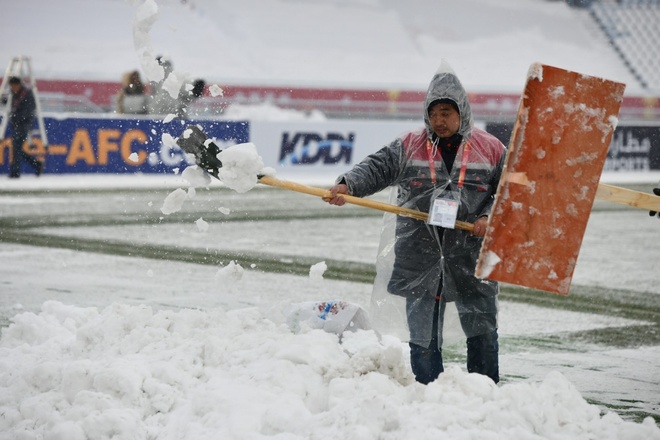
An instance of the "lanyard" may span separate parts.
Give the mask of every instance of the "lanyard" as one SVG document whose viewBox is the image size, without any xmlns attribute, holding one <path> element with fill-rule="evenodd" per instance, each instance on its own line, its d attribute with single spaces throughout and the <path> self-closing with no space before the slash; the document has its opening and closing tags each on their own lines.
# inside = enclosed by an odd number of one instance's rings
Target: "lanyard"
<svg viewBox="0 0 660 440">
<path fill-rule="evenodd" d="M 427 141 L 427 155 L 428 159 L 431 178 L 431 179 L 434 186 L 437 180 L 436 176 L 436 172 L 434 160 L 434 148 L 436 145 L 431 143 L 431 142 L 428 138 Z"/>
<path fill-rule="evenodd" d="M 462 157 L 460 174 L 459 175 L 459 179 L 457 184 L 459 189 L 462 189 L 464 182 L 468 163 L 469 153 L 471 146 L 469 139 L 465 145 Z"/>
<path fill-rule="evenodd" d="M 463 187 L 468 163 L 469 156 L 469 152 L 471 148 L 471 143 L 468 141 L 466 141 L 463 152 L 461 162 L 461 167 L 459 175 L 459 179 L 457 185 L 460 190 Z M 431 141 L 427 139 L 427 153 L 428 159 L 431 178 L 432 184 L 433 182 L 434 186 L 437 180 L 436 173 L 434 157 L 434 148 L 436 145 L 431 143 Z"/>
</svg>

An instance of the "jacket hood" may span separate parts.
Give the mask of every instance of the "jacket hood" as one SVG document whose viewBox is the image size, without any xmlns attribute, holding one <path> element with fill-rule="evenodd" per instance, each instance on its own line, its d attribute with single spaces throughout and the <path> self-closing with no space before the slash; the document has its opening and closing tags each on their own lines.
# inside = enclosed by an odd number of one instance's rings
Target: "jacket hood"
<svg viewBox="0 0 660 440">
<path fill-rule="evenodd" d="M 424 104 L 424 118 L 427 134 L 431 139 L 433 133 L 430 123 L 428 111 L 430 104 L 437 100 L 444 99 L 449 99 L 455 102 L 459 110 L 461 121 L 458 133 L 467 139 L 472 129 L 473 123 L 471 109 L 468 99 L 467 94 L 460 81 L 448 63 L 443 59 L 441 64 L 430 82 L 427 92 Z"/>
</svg>

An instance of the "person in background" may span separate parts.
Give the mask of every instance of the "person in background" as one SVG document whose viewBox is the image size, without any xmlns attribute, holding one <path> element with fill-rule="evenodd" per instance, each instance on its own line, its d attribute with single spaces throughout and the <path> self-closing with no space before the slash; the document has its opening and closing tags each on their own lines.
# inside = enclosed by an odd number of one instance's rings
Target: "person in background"
<svg viewBox="0 0 660 440">
<path fill-rule="evenodd" d="M 125 74 L 122 83 L 122 88 L 117 99 L 117 112 L 123 114 L 147 114 L 147 102 L 145 92 L 145 86 L 141 80 L 139 72 L 135 70 Z"/>
<path fill-rule="evenodd" d="M 397 205 L 424 212 L 442 211 L 442 216 L 428 222 L 401 216 L 397 217 L 393 242 L 381 243 L 380 260 L 391 248 L 394 261 L 386 269 L 391 273 L 385 294 L 405 297 L 405 302 L 412 372 L 419 383 L 429 384 L 443 372 L 442 345 L 443 320 L 447 303 L 455 302 L 462 329 L 467 339 L 467 370 L 491 377 L 496 384 L 499 380 L 497 302 L 498 282 L 475 278 L 474 272 L 505 158 L 505 147 L 497 138 L 474 126 L 467 94 L 454 72 L 444 61 L 430 83 L 423 108 L 425 126 L 402 135 L 339 177 L 324 201 L 339 206 L 345 204 L 344 193 L 363 198 L 393 185 Z M 469 232 L 452 228 L 455 220 L 474 223 L 474 232 Z"/>
<path fill-rule="evenodd" d="M 12 161 L 10 167 L 10 178 L 20 178 L 22 160 L 24 160 L 33 167 L 37 176 L 40 176 L 43 171 L 43 163 L 24 151 L 23 146 L 34 123 L 36 112 L 36 103 L 33 92 L 25 86 L 19 77 L 13 76 L 8 81 L 11 92 L 11 108 L 8 121 L 12 132 Z"/>
</svg>

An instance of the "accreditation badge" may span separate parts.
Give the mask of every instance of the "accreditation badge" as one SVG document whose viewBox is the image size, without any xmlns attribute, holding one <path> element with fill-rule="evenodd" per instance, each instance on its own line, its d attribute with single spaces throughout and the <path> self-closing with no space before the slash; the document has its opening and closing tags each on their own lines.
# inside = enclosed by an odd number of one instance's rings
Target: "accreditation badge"
<svg viewBox="0 0 660 440">
<path fill-rule="evenodd" d="M 450 197 L 438 197 L 433 201 L 429 215 L 428 223 L 432 225 L 443 227 L 443 228 L 454 229 L 460 203 L 460 194 L 457 192 L 452 192 Z"/>
</svg>

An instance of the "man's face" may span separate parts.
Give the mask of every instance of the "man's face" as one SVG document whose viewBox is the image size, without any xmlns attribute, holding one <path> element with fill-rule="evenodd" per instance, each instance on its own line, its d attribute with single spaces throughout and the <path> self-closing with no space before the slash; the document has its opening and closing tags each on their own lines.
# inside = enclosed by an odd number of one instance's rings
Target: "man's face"
<svg viewBox="0 0 660 440">
<path fill-rule="evenodd" d="M 429 120 L 432 129 L 439 138 L 447 138 L 457 133 L 460 127 L 460 116 L 457 110 L 452 105 L 444 103 L 437 103 L 429 111 Z"/>
<path fill-rule="evenodd" d="M 12 92 L 12 93 L 16 93 L 20 90 L 21 86 L 21 84 L 19 83 L 10 83 L 9 85 Z"/>
</svg>

